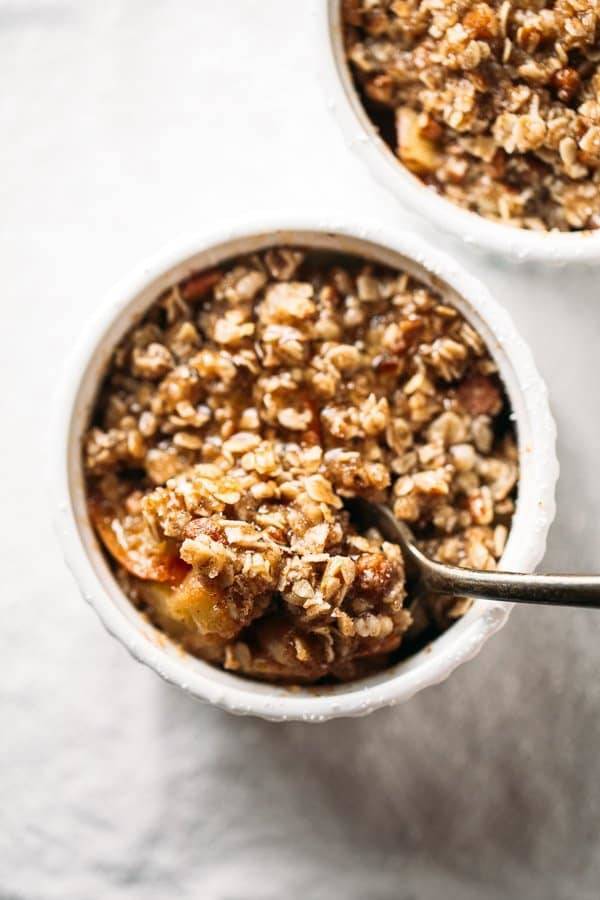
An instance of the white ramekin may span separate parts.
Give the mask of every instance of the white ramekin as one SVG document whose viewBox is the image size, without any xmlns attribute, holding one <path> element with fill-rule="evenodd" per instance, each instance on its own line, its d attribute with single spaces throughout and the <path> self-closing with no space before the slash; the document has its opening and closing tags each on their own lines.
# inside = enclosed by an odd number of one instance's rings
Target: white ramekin
<svg viewBox="0 0 600 900">
<path fill-rule="evenodd" d="M 485 641 L 506 622 L 511 605 L 478 601 L 451 629 L 418 654 L 367 679 L 345 685 L 291 689 L 245 680 L 187 655 L 155 629 L 138 613 L 121 591 L 96 541 L 87 515 L 80 447 L 96 392 L 114 346 L 151 303 L 168 286 L 196 270 L 215 265 L 232 256 L 283 243 L 341 250 L 404 268 L 442 292 L 480 332 L 497 362 L 513 408 L 518 433 L 521 473 L 516 513 L 502 563 L 509 570 L 532 572 L 542 557 L 555 510 L 554 493 L 559 468 L 555 453 L 555 429 L 546 390 L 529 350 L 507 314 L 492 298 L 487 289 L 450 260 L 412 236 L 359 220 L 348 226 L 318 216 L 309 221 L 300 217 L 288 221 L 260 221 L 196 236 L 179 242 L 137 271 L 108 294 L 87 333 L 78 344 L 60 392 L 54 430 L 51 487 L 55 523 L 67 562 L 86 600 L 91 603 L 108 630 L 125 645 L 132 655 L 170 681 L 197 697 L 239 714 L 252 714 L 275 720 L 321 721 L 335 717 L 359 715 L 403 701 L 429 685 L 442 681 L 459 665 L 475 655 Z"/>
<path fill-rule="evenodd" d="M 317 51 L 320 55 L 321 81 L 325 91 L 327 104 L 340 125 L 348 146 L 361 158 L 377 181 L 401 203 L 439 228 L 459 239 L 470 248 L 487 251 L 513 262 L 531 262 L 557 266 L 575 263 L 590 265 L 600 265 L 600 231 L 593 234 L 536 232 L 496 223 L 456 205 L 426 186 L 402 164 L 382 138 L 366 112 L 354 85 L 344 52 L 340 12 L 341 0 L 327 0 L 316 5 L 318 38 Z"/>
</svg>

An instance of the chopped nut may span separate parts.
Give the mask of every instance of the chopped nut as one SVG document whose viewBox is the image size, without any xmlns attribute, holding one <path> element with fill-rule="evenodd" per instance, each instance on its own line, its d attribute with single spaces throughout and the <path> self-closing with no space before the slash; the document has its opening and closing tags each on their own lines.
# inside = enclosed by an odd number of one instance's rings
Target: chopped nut
<svg viewBox="0 0 600 900">
<path fill-rule="evenodd" d="M 405 165 L 414 173 L 420 175 L 434 172 L 441 163 L 441 157 L 436 148 L 435 143 L 424 135 L 420 129 L 418 114 L 408 107 L 400 107 L 397 111 L 396 125 L 397 131 L 398 153 Z"/>
<path fill-rule="evenodd" d="M 490 379 L 484 376 L 474 375 L 464 380 L 457 390 L 457 396 L 459 401 L 472 416 L 485 415 L 496 415 L 502 407 L 502 397 L 499 389 Z"/>
<path fill-rule="evenodd" d="M 564 68 L 555 72 L 552 78 L 552 83 L 557 93 L 558 98 L 563 102 L 569 104 L 581 87 L 581 80 L 577 71 L 571 68 Z"/>
<path fill-rule="evenodd" d="M 195 274 L 180 284 L 180 292 L 183 300 L 195 302 L 209 293 L 211 289 L 221 280 L 221 272 L 217 270 L 208 270 L 203 272 Z"/>
</svg>

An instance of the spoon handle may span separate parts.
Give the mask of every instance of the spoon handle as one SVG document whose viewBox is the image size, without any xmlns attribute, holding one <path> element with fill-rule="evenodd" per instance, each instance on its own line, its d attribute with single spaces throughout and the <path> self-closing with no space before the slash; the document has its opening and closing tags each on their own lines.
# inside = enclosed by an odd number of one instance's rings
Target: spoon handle
<svg viewBox="0 0 600 900">
<path fill-rule="evenodd" d="M 600 608 L 600 575 L 546 575 L 477 571 L 452 566 L 440 565 L 428 559 L 428 565 L 421 575 L 423 587 L 435 593 L 442 593 L 519 603 L 544 604 L 563 606 L 591 608 Z"/>
</svg>

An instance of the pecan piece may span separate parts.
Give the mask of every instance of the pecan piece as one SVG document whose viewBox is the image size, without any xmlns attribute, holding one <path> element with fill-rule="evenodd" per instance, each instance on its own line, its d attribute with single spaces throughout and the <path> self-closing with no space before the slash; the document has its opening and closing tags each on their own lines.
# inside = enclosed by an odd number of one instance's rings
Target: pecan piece
<svg viewBox="0 0 600 900">
<path fill-rule="evenodd" d="M 503 406 L 501 391 L 490 377 L 478 374 L 474 374 L 464 379 L 457 389 L 457 398 L 466 411 L 472 416 L 485 415 L 497 415 Z"/>
<path fill-rule="evenodd" d="M 192 275 L 180 284 L 180 293 L 184 300 L 193 302 L 198 300 L 205 296 L 222 278 L 222 273 L 219 269 L 214 269 Z"/>
</svg>

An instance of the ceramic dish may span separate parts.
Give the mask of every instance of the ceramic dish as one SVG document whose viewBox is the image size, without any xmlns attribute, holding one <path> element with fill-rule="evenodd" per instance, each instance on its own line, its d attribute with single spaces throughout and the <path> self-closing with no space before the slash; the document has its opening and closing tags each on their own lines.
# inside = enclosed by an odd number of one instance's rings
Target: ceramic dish
<svg viewBox="0 0 600 900">
<path fill-rule="evenodd" d="M 321 57 L 322 82 L 326 95 L 327 104 L 339 123 L 349 147 L 360 157 L 376 180 L 401 203 L 439 228 L 451 234 L 470 247 L 490 252 L 513 262 L 533 262 L 556 266 L 572 263 L 592 265 L 600 264 L 600 233 L 551 233 L 530 231 L 497 223 L 461 208 L 426 186 L 402 164 L 382 138 L 366 111 L 355 87 L 344 51 L 341 21 L 341 0 L 328 0 L 318 6 L 318 33 L 317 51 Z"/>
<path fill-rule="evenodd" d="M 340 716 L 355 716 L 408 699 L 422 689 L 445 679 L 457 666 L 474 656 L 486 640 L 507 621 L 510 605 L 478 601 L 461 620 L 422 651 L 364 680 L 329 686 L 291 688 L 245 680 L 188 655 L 148 623 L 123 594 L 97 542 L 88 517 L 80 447 L 97 390 L 114 346 L 161 292 L 194 271 L 213 266 L 229 258 L 283 243 L 350 253 L 404 269 L 435 289 L 462 312 L 484 339 L 498 366 L 512 407 L 519 444 L 520 478 L 516 511 L 501 565 L 511 571 L 532 572 L 544 554 L 547 534 L 555 512 L 554 495 L 558 469 L 555 453 L 555 428 L 545 388 L 528 349 L 506 312 L 493 300 L 487 289 L 454 263 L 414 237 L 360 221 L 342 226 L 315 216 L 313 220 L 260 221 L 197 236 L 177 243 L 109 292 L 68 367 L 60 395 L 55 423 L 51 490 L 57 531 L 68 563 L 86 600 L 92 605 L 109 631 L 125 645 L 134 657 L 191 694 L 237 714 L 252 714 L 275 720 L 321 721 Z"/>
</svg>

